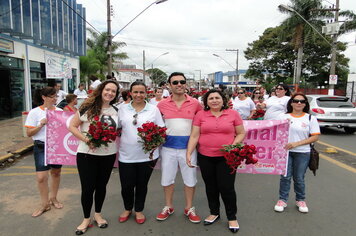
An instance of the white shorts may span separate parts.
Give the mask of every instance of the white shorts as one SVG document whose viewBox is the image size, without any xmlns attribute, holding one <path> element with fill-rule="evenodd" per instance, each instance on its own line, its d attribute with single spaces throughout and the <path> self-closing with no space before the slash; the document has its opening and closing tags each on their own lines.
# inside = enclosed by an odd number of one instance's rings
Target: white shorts
<svg viewBox="0 0 356 236">
<path fill-rule="evenodd" d="M 186 163 L 186 149 L 176 149 L 172 148 L 162 147 L 161 154 L 162 157 L 161 162 L 161 173 L 162 171 L 161 184 L 163 186 L 168 186 L 174 184 L 176 176 L 178 170 L 178 166 L 179 166 L 184 184 L 189 187 L 194 187 L 197 182 L 196 172 L 196 168 L 190 168 Z M 191 163 L 196 165 L 197 161 L 197 154 L 195 149 L 191 156 Z"/>
</svg>

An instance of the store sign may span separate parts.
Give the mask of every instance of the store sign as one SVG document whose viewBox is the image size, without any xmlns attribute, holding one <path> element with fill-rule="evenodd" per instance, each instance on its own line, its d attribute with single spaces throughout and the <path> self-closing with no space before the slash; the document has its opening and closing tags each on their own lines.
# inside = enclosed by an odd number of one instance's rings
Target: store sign
<svg viewBox="0 0 356 236">
<path fill-rule="evenodd" d="M 68 79 L 72 79 L 72 70 L 71 65 L 69 62 L 68 58 L 64 56 L 60 56 L 52 54 L 45 54 L 46 72 L 46 78 L 48 79 L 52 78 L 59 79 L 67 78 Z"/>
<path fill-rule="evenodd" d="M 338 76 L 339 75 L 329 75 L 329 84 L 333 84 L 336 85 L 337 84 Z"/>
<path fill-rule="evenodd" d="M 3 52 L 10 53 L 14 53 L 14 46 L 13 41 L 8 40 L 1 38 L 0 39 L 0 51 Z"/>
</svg>

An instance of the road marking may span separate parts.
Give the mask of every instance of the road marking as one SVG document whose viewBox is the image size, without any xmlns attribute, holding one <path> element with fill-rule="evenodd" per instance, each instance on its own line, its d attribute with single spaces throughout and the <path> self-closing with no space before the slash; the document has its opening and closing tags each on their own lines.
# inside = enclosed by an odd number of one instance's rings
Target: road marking
<svg viewBox="0 0 356 236">
<path fill-rule="evenodd" d="M 323 154 L 320 154 L 320 157 L 334 164 L 351 172 L 356 173 L 356 169 L 350 166 L 345 164 L 330 157 Z"/>
<path fill-rule="evenodd" d="M 0 174 L 0 176 L 29 176 L 31 175 L 35 176 L 37 174 L 34 172 L 30 172 L 32 173 L 12 173 Z M 78 174 L 78 172 L 76 171 L 64 171 L 66 172 L 61 172 L 62 175 L 69 174 Z"/>
<path fill-rule="evenodd" d="M 328 146 L 340 151 L 344 152 L 351 155 L 356 156 L 356 153 L 354 153 L 350 151 L 343 149 L 339 147 L 337 147 L 327 143 L 320 141 L 318 141 L 316 142 L 322 145 Z"/>
</svg>

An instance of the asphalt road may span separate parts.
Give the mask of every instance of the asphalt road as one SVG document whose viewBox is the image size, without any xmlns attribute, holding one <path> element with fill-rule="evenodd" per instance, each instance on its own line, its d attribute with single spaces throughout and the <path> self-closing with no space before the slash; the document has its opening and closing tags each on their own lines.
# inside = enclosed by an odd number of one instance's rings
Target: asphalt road
<svg viewBox="0 0 356 236">
<path fill-rule="evenodd" d="M 294 204 L 294 192 L 290 196 L 289 205 L 284 213 L 277 213 L 273 211 L 273 207 L 278 197 L 279 176 L 238 174 L 236 185 L 238 196 L 238 218 L 241 228 L 238 235 L 248 235 L 255 236 L 266 235 L 283 236 L 290 235 L 301 236 L 305 235 L 312 236 L 329 235 L 356 236 L 356 226 L 355 222 L 356 210 L 356 173 L 341 167 L 321 158 L 320 169 L 315 177 L 308 171 L 306 178 L 307 186 L 307 202 L 310 210 L 308 214 L 299 213 Z M 38 206 L 39 198 L 35 182 L 32 154 L 29 154 L 10 168 L 0 171 L 0 212 L 1 236 L 34 235 L 56 235 L 61 236 L 74 235 L 74 230 L 82 219 L 82 214 L 80 202 L 80 188 L 79 179 L 74 167 L 64 167 L 61 186 L 59 193 L 59 198 L 64 204 L 64 208 L 60 210 L 54 209 L 35 219 L 30 216 L 33 210 Z M 127 223 L 118 223 L 117 218 L 123 209 L 123 205 L 120 193 L 119 177 L 116 169 L 114 169 L 108 186 L 108 190 L 102 213 L 109 222 L 108 229 L 91 228 L 85 235 L 186 235 L 232 235 L 227 228 L 227 221 L 224 210 L 222 209 L 222 218 L 213 225 L 192 224 L 183 216 L 184 198 L 181 179 L 178 174 L 175 198 L 175 213 L 163 222 L 157 222 L 154 217 L 161 209 L 164 203 L 162 189 L 160 185 L 160 170 L 154 171 L 150 182 L 146 205 L 144 212 L 147 218 L 146 224 L 137 225 L 132 217 Z M 204 186 L 199 172 L 198 186 L 196 190 L 195 205 L 199 214 L 203 218 L 209 214 Z"/>
<path fill-rule="evenodd" d="M 320 137 L 320 141 L 333 145 L 352 152 L 356 154 L 356 144 L 355 146 L 356 140 L 356 133 L 352 134 L 346 134 L 343 129 L 333 128 L 324 128 L 326 129 L 322 129 L 322 134 Z"/>
</svg>

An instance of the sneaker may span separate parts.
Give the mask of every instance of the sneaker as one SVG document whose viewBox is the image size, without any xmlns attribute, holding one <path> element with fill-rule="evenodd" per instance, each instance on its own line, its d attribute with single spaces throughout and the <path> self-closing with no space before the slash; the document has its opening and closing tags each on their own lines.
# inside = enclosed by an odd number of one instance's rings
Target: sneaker
<svg viewBox="0 0 356 236">
<path fill-rule="evenodd" d="M 287 207 L 287 205 L 284 201 L 280 200 L 279 199 L 277 203 L 274 207 L 274 210 L 277 212 L 283 212 L 285 207 Z"/>
<path fill-rule="evenodd" d="M 299 211 L 303 213 L 308 213 L 308 208 L 305 201 L 296 201 L 296 206 L 297 206 Z"/>
<path fill-rule="evenodd" d="M 166 220 L 169 216 L 170 215 L 174 213 L 174 209 L 169 207 L 170 206 L 165 206 L 161 212 L 157 215 L 156 219 L 162 221 Z"/>
<path fill-rule="evenodd" d="M 190 209 L 184 209 L 184 213 L 192 223 L 200 223 L 201 219 L 196 213 L 195 211 L 195 207 L 191 207 Z"/>
</svg>

